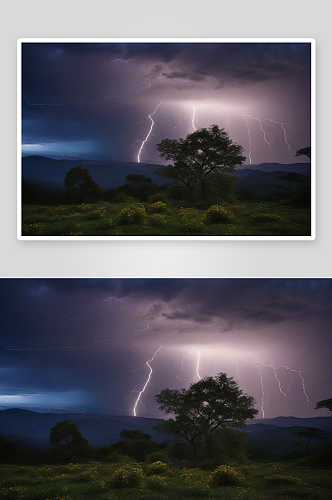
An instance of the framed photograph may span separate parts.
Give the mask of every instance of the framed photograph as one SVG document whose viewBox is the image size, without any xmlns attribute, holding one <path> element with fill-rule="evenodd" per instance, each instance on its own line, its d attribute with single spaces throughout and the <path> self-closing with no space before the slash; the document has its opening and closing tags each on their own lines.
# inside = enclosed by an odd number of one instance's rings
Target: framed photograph
<svg viewBox="0 0 332 500">
<path fill-rule="evenodd" d="M 17 89 L 18 111 L 18 212 L 17 235 L 20 240 L 67 239 L 80 241 L 85 239 L 230 240 L 314 240 L 315 233 L 315 39 L 62 39 L 18 39 L 18 82 Z"/>
</svg>

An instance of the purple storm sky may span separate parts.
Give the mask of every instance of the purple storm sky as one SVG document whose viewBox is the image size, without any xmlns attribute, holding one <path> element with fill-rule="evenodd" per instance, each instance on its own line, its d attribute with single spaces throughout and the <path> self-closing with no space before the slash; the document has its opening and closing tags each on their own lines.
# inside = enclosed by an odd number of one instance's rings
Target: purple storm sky
<svg viewBox="0 0 332 500">
<path fill-rule="evenodd" d="M 136 407 L 136 415 L 163 417 L 152 397 L 163 389 L 187 387 L 201 377 L 224 372 L 235 378 L 243 390 L 255 398 L 259 418 L 289 415 L 300 417 L 329 415 L 328 410 L 314 410 L 315 402 L 332 397 L 331 337 L 332 317 L 332 281 L 327 279 L 13 279 L 2 279 L 0 283 L 1 303 L 0 362 L 1 370 L 0 407 L 46 408 L 54 407 L 132 415 L 140 392 L 151 374 L 150 380 Z"/>
<path fill-rule="evenodd" d="M 70 155 L 126 161 L 145 162 L 163 163 L 156 149 L 156 144 L 165 138 L 178 139 L 199 128 L 216 123 L 228 132 L 233 141 L 243 146 L 247 164 L 270 162 L 290 163 L 308 161 L 306 157 L 294 157 L 297 150 L 310 145 L 311 119 L 311 43 L 202 43 L 138 43 L 22 43 L 22 154 L 27 155 Z M 145 140 L 153 124 L 151 135 Z"/>
</svg>

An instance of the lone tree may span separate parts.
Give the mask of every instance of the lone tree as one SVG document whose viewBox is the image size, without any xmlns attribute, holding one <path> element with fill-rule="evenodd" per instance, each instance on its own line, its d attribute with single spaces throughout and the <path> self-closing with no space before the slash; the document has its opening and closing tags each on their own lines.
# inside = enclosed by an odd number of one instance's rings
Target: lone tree
<svg viewBox="0 0 332 500">
<path fill-rule="evenodd" d="M 234 173 L 235 166 L 240 165 L 244 162 L 246 158 L 243 154 L 243 147 L 233 142 L 223 128 L 221 130 L 217 125 L 213 125 L 208 128 L 201 128 L 192 133 L 187 135 L 185 139 L 163 139 L 157 146 L 160 156 L 167 161 L 172 161 L 173 165 L 161 167 L 156 171 L 157 175 L 170 179 L 174 185 L 181 185 L 185 187 L 190 197 L 193 197 L 194 193 L 198 193 L 199 197 L 203 199 L 207 198 L 212 183 L 212 179 L 216 180 L 218 175 L 219 183 L 223 176 L 227 186 L 226 174 Z"/>
<path fill-rule="evenodd" d="M 175 390 L 165 389 L 155 396 L 160 410 L 167 414 L 173 414 L 175 418 L 156 424 L 155 429 L 167 434 L 171 434 L 177 438 L 181 438 L 190 444 L 195 455 L 199 449 L 203 449 L 208 456 L 214 456 L 214 440 L 218 440 L 228 429 L 238 429 L 244 426 L 247 419 L 252 419 L 259 412 L 254 407 L 254 398 L 244 393 L 232 377 L 227 377 L 226 373 L 220 373 L 214 377 L 205 377 L 196 383 L 191 384 L 188 389 Z"/>
<path fill-rule="evenodd" d="M 92 201 L 97 199 L 101 197 L 102 193 L 102 189 L 98 185 L 92 178 L 90 174 L 88 169 L 78 166 L 76 166 L 67 172 L 65 176 L 64 185 L 66 189 L 66 196 L 69 201 L 78 202 L 82 202 L 85 200 Z"/>
<path fill-rule="evenodd" d="M 332 398 L 324 400 L 322 400 L 316 403 L 316 405 L 315 409 L 327 408 L 328 409 L 331 411 L 332 411 Z"/>
<path fill-rule="evenodd" d="M 93 450 L 92 446 L 88 442 L 82 435 L 79 430 L 77 424 L 71 422 L 67 420 L 64 420 L 57 423 L 50 431 L 49 442 L 52 447 L 52 455 L 56 460 L 65 461 L 69 461 L 75 458 L 83 460 L 91 457 Z"/>
<path fill-rule="evenodd" d="M 304 148 L 297 150 L 295 156 L 300 156 L 304 155 L 311 159 L 311 147 L 308 147 Z"/>
<path fill-rule="evenodd" d="M 311 441 L 314 439 L 318 440 L 325 439 L 324 433 L 325 432 L 317 428 L 310 427 L 295 433 L 299 437 L 308 439 L 308 441 L 306 445 L 306 449 L 308 449 Z"/>
<path fill-rule="evenodd" d="M 277 177 L 281 180 L 289 183 L 287 189 L 287 191 L 288 193 L 291 187 L 294 182 L 299 183 L 303 183 L 304 181 L 303 176 L 304 175 L 293 172 L 289 172 L 284 175 Z"/>
</svg>

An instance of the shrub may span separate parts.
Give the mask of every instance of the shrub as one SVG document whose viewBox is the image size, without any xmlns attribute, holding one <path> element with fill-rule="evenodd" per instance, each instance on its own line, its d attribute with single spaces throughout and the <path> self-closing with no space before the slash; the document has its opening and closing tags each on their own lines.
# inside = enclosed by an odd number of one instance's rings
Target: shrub
<svg viewBox="0 0 332 500">
<path fill-rule="evenodd" d="M 155 214 L 151 216 L 150 216 L 148 220 L 148 225 L 153 226 L 151 227 L 163 228 L 166 226 L 167 222 L 167 221 L 166 217 L 160 214 Z"/>
<path fill-rule="evenodd" d="M 131 487 L 135 487 L 139 486 L 143 477 L 143 473 L 142 468 L 139 464 L 127 464 L 121 467 L 115 471 L 113 475 L 113 479 L 115 486 L 120 488 Z"/>
<path fill-rule="evenodd" d="M 119 452 L 115 451 L 113 451 L 106 456 L 105 461 L 112 463 L 120 463 L 122 456 Z"/>
<path fill-rule="evenodd" d="M 165 491 L 167 487 L 167 483 L 165 479 L 160 477 L 151 477 L 146 479 L 145 484 L 146 488 L 147 488 L 153 491 L 161 492 Z"/>
<path fill-rule="evenodd" d="M 147 462 L 151 464 L 158 461 L 166 462 L 167 460 L 167 456 L 164 451 L 160 450 L 156 450 L 147 455 L 146 460 Z"/>
<path fill-rule="evenodd" d="M 197 210 L 194 208 L 183 208 L 181 207 L 178 211 L 178 215 L 182 218 L 180 219 L 186 220 L 190 219 L 195 218 L 197 214 Z"/>
<path fill-rule="evenodd" d="M 152 475 L 161 474 L 167 471 L 167 464 L 160 461 L 156 461 L 156 462 L 150 463 L 147 467 L 146 466 L 145 473 L 147 476 Z"/>
<path fill-rule="evenodd" d="M 126 464 L 133 462 L 133 459 L 127 455 L 121 455 L 120 460 L 119 458 L 119 463 Z"/>
<path fill-rule="evenodd" d="M 155 193 L 148 197 L 148 199 L 149 203 L 153 204 L 157 202 L 167 203 L 167 195 L 164 193 Z"/>
<path fill-rule="evenodd" d="M 193 220 L 189 221 L 174 225 L 171 229 L 173 233 L 172 228 L 176 234 L 184 235 L 193 233 L 197 233 L 201 232 L 203 228 L 203 224 L 198 221 Z"/>
<path fill-rule="evenodd" d="M 272 486 L 284 485 L 295 484 L 299 483 L 300 481 L 298 478 L 290 476 L 286 476 L 274 474 L 271 475 L 264 478 L 269 485 Z"/>
<path fill-rule="evenodd" d="M 86 219 L 89 220 L 99 220 L 105 218 L 106 213 L 105 209 L 97 209 L 90 213 L 91 214 L 86 215 Z"/>
<path fill-rule="evenodd" d="M 278 222 L 282 221 L 282 217 L 278 215 L 272 214 L 258 213 L 256 214 L 252 214 L 251 216 L 254 222 L 260 223 L 271 222 Z"/>
<path fill-rule="evenodd" d="M 238 483 L 243 479 L 241 475 L 233 468 L 229 466 L 225 465 L 221 465 L 213 471 L 211 478 L 211 482 L 213 486 L 214 485 L 218 487 L 223 486 L 229 486 L 234 485 Z"/>
<path fill-rule="evenodd" d="M 120 224 L 124 225 L 137 224 L 141 224 L 144 222 L 145 216 L 146 215 L 145 208 L 143 204 L 138 203 L 136 204 L 132 204 L 126 207 L 120 212 L 119 216 L 119 220 Z"/>
<path fill-rule="evenodd" d="M 95 481 L 96 479 L 96 471 L 95 471 L 88 470 L 84 471 L 75 478 L 76 482 L 88 482 Z"/>
<path fill-rule="evenodd" d="M 38 236 L 42 234 L 43 232 L 43 228 L 42 224 L 38 223 L 34 224 L 23 224 L 22 229 L 22 235 L 25 236 Z"/>
<path fill-rule="evenodd" d="M 158 201 L 150 205 L 150 212 L 153 213 L 162 213 L 166 211 L 167 207 L 166 203 L 160 202 L 162 201 Z"/>
<path fill-rule="evenodd" d="M 111 201 L 114 203 L 125 203 L 127 198 L 127 196 L 123 193 L 117 193 L 119 194 L 115 195 Z"/>
<path fill-rule="evenodd" d="M 208 487 L 204 486 L 196 485 L 192 485 L 190 486 L 180 486 L 182 487 L 176 489 L 176 492 L 180 494 L 180 498 L 186 498 L 197 497 L 195 498 L 209 497 L 211 493 Z"/>
<path fill-rule="evenodd" d="M 219 205 L 213 205 L 206 211 L 205 216 L 204 218 L 206 223 L 214 224 L 215 223 L 222 223 L 227 222 L 233 217 L 230 211 L 223 207 Z"/>
</svg>

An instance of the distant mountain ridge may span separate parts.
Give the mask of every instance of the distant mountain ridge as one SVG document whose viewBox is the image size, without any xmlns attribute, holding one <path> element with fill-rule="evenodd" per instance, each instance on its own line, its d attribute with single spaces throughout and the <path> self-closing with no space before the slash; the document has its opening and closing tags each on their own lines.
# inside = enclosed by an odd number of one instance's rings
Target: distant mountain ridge
<svg viewBox="0 0 332 500">
<path fill-rule="evenodd" d="M 22 176 L 23 180 L 30 182 L 44 190 L 55 192 L 63 191 L 65 174 L 72 168 L 78 165 L 88 169 L 92 177 L 98 184 L 104 190 L 115 188 L 125 183 L 125 177 L 129 174 L 142 174 L 153 179 L 155 183 L 161 185 L 167 181 L 155 175 L 155 171 L 163 165 L 158 164 L 127 162 L 97 160 L 61 159 L 56 159 L 40 156 L 26 156 L 22 158 Z M 235 172 L 238 178 L 238 187 L 241 188 L 250 181 L 255 183 L 257 180 L 265 191 L 266 184 L 270 185 L 270 189 L 275 189 L 275 182 L 276 172 L 282 173 L 293 172 L 305 175 L 310 182 L 310 163 L 278 164 L 280 163 L 263 163 L 258 165 L 242 166 L 237 167 Z M 262 179 L 255 177 L 260 175 Z"/>
<path fill-rule="evenodd" d="M 153 418 L 82 413 L 40 413 L 29 410 L 15 408 L 0 411 L 0 435 L 12 440 L 25 447 L 42 449 L 48 447 L 48 441 L 50 430 L 57 422 L 64 420 L 69 420 L 77 424 L 83 436 L 95 447 L 107 446 L 119 440 L 119 432 L 124 429 L 138 429 L 151 435 L 153 439 L 159 442 L 169 438 L 153 430 L 154 425 L 161 419 Z M 295 439 L 293 433 L 306 427 L 315 427 L 325 431 L 327 436 L 332 440 L 332 417 L 316 417 L 308 418 L 286 417 L 277 417 L 269 419 L 260 419 L 247 422 L 248 442 L 249 446 L 261 443 L 262 446 L 269 447 L 271 443 L 277 443 L 283 438 L 285 447 L 290 446 Z"/>
</svg>

